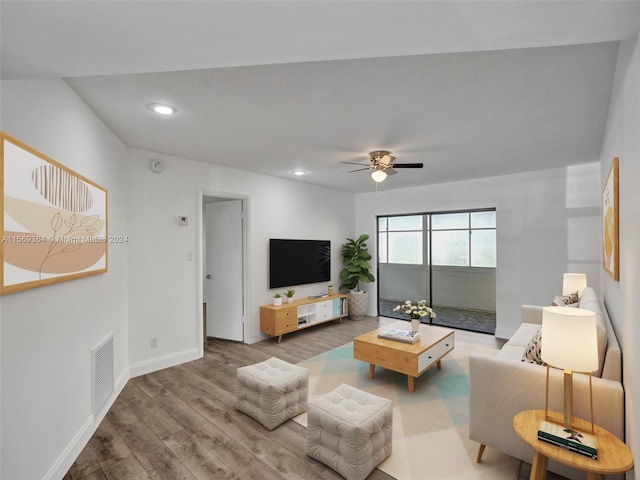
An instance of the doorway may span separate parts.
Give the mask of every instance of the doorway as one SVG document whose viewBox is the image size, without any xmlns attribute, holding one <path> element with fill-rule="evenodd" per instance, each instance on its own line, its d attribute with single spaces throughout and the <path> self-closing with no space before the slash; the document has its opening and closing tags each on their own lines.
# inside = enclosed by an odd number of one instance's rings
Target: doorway
<svg viewBox="0 0 640 480">
<path fill-rule="evenodd" d="M 244 199 L 225 198 L 210 196 L 203 196 L 202 215 L 203 226 L 202 230 L 203 258 L 203 296 L 204 336 L 243 342 L 245 309 L 244 303 L 245 237 L 245 215 L 246 205 Z"/>
</svg>

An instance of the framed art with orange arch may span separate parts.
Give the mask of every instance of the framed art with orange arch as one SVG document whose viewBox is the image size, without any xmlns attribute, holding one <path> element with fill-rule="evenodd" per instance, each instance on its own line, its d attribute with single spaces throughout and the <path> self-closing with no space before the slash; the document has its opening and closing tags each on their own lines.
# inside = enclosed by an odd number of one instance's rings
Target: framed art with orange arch
<svg viewBox="0 0 640 480">
<path fill-rule="evenodd" d="M 0 295 L 107 272 L 108 268 L 107 215 L 108 201 L 107 190 L 3 132 L 0 132 L 1 195 L 3 214 L 0 218 L 2 233 L 0 275 Z"/>
<path fill-rule="evenodd" d="M 603 258 L 603 268 L 611 277 L 615 281 L 619 281 L 619 182 L 618 180 L 619 158 L 614 156 L 603 190 L 602 196 L 603 239 L 602 237 Z"/>
</svg>

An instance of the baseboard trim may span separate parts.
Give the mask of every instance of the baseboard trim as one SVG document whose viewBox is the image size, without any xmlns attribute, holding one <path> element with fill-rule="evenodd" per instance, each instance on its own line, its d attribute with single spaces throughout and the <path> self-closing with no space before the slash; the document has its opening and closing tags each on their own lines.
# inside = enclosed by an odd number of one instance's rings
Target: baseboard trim
<svg viewBox="0 0 640 480">
<path fill-rule="evenodd" d="M 197 348 L 193 348 L 179 352 L 148 360 L 147 360 L 130 365 L 130 370 L 131 378 L 133 378 L 159 370 L 167 368 L 198 359 L 202 357 L 201 350 Z"/>
<path fill-rule="evenodd" d="M 97 416 L 90 415 L 85 422 L 54 464 L 42 480 L 57 480 L 64 477 L 96 431 L 98 427 L 125 386 L 129 379 L 152 372 L 197 359 L 202 357 L 201 349 L 196 348 L 137 363 L 132 365 L 116 379 L 114 391 Z"/>
<path fill-rule="evenodd" d="M 66 474 L 94 434 L 100 424 L 130 378 L 129 370 L 127 370 L 115 380 L 114 391 L 97 416 L 90 415 L 77 433 L 45 476 L 43 480 L 57 480 L 63 478 Z"/>
</svg>

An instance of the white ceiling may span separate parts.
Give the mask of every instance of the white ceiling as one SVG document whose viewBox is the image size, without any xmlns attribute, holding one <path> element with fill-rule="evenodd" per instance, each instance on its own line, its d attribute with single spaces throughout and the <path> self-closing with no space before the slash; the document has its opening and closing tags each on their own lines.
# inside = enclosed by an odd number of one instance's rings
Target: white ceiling
<svg viewBox="0 0 640 480">
<path fill-rule="evenodd" d="M 62 77 L 127 146 L 355 192 L 373 191 L 376 187 L 367 172 L 346 173 L 354 167 L 340 161 L 367 162 L 369 150 L 390 149 L 399 162 L 424 162 L 423 170 L 401 170 L 383 183 L 386 189 L 504 174 L 597 161 L 603 137 L 619 40 L 637 37 L 640 26 L 640 1 L 439 1 L 284 1 L 15 1 L 0 2 L 2 79 Z M 179 109 L 174 117 L 158 117 L 145 108 L 148 103 L 166 101 Z M 309 172 L 304 177 L 292 177 L 296 167 Z"/>
</svg>

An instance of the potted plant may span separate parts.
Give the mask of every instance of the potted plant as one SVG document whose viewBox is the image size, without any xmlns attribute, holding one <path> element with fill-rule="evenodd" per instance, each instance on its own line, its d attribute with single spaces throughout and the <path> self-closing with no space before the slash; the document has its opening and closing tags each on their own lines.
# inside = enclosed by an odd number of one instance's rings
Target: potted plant
<svg viewBox="0 0 640 480">
<path fill-rule="evenodd" d="M 402 304 L 396 306 L 393 310 L 395 312 L 401 311 L 407 315 L 408 315 L 411 322 L 411 332 L 418 332 L 421 318 L 428 315 L 430 319 L 436 318 L 436 313 L 427 304 L 425 300 L 420 300 L 415 306 L 409 299 Z"/>
<path fill-rule="evenodd" d="M 284 296 L 287 298 L 287 302 L 290 304 L 293 303 L 293 297 L 295 293 L 295 290 L 293 289 L 288 289 L 284 292 Z"/>
<path fill-rule="evenodd" d="M 282 296 L 280 293 L 276 293 L 273 297 L 273 305 L 276 306 L 281 306 L 282 304 Z"/>
<path fill-rule="evenodd" d="M 375 278 L 368 270 L 372 268 L 368 261 L 372 258 L 367 249 L 366 242 L 369 238 L 368 234 L 363 234 L 356 240 L 347 237 L 347 242 L 342 245 L 341 254 L 343 258 L 344 268 L 340 273 L 341 284 L 339 290 L 348 290 L 348 301 L 349 317 L 355 320 L 362 320 L 366 314 L 368 302 L 367 293 L 360 290 L 359 286 L 360 282 L 374 282 Z"/>
</svg>

